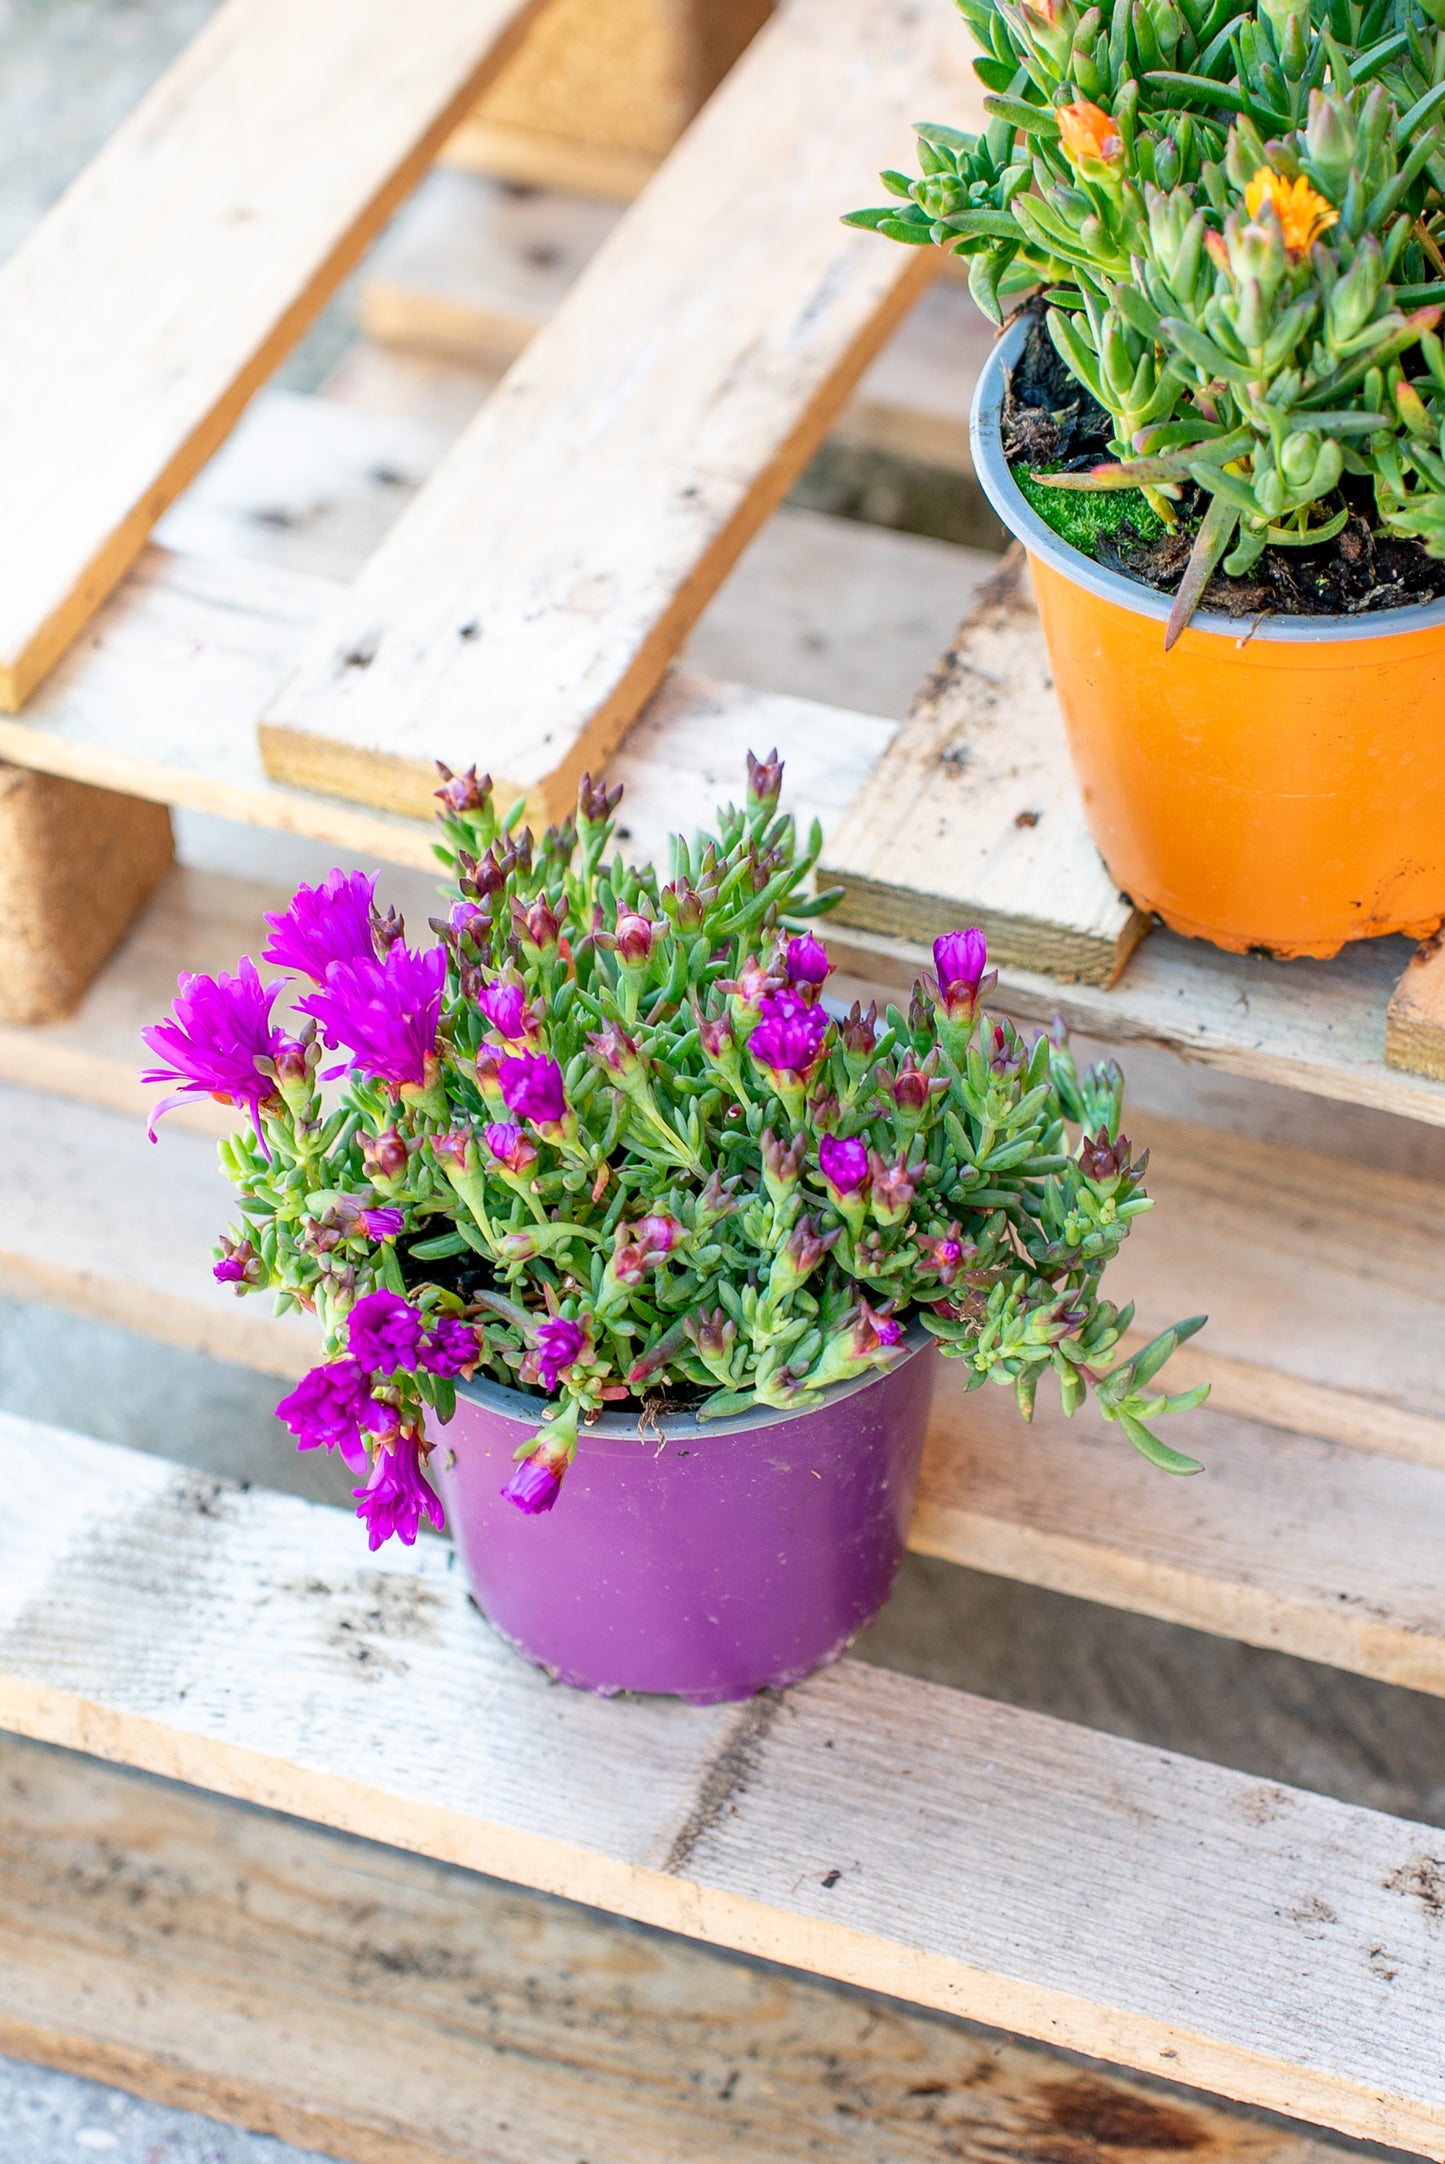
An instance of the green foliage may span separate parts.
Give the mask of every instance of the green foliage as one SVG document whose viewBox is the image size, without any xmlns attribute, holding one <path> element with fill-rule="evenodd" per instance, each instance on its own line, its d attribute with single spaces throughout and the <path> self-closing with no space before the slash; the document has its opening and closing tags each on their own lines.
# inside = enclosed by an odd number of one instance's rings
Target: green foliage
<svg viewBox="0 0 1445 2164">
<path fill-rule="evenodd" d="M 328 1361 L 345 1357 L 350 1310 L 379 1285 L 479 1328 L 479 1363 L 497 1379 L 535 1386 L 547 1326 L 574 1324 L 580 1346 L 566 1362 L 550 1418 L 559 1449 L 575 1447 L 577 1421 L 610 1400 L 670 1387 L 706 1391 L 705 1415 L 756 1404 L 781 1407 L 900 1358 L 901 1324 L 920 1318 L 970 1377 L 1009 1385 L 1027 1417 L 1040 1378 L 1053 1372 L 1070 1412 L 1087 1393 L 1154 1462 L 1190 1470 L 1148 1432 L 1151 1418 L 1184 1403 L 1153 1388 L 1160 1349 L 1124 1360 L 1120 1343 L 1132 1317 L 1103 1298 L 1102 1277 L 1148 1200 L 1121 1126 L 1122 1078 L 1113 1063 L 1078 1072 L 1062 1030 L 1029 1040 L 980 1005 L 990 984 L 981 934 L 955 934 L 906 1011 L 829 1013 L 819 997 L 827 956 L 802 929 L 834 899 L 808 891 L 822 838 L 815 824 L 804 846 L 778 803 L 781 767 L 753 762 L 747 804 L 720 813 L 717 834 L 674 842 L 670 877 L 625 863 L 611 848 L 616 797 L 583 780 L 577 815 L 536 842 L 473 776 L 448 781 L 440 854 L 455 883 L 450 914 L 433 924 L 447 952 L 439 1023 L 421 1082 L 396 1084 L 353 1070 L 334 1099 L 319 1089 L 320 1044 L 294 1046 L 258 1119 L 221 1149 L 243 1213 L 223 1246 L 243 1289 L 271 1290 L 318 1316 Z M 446 1381 L 424 1371 L 387 1385 L 409 1429 Z M 520 1062 L 553 1063 L 550 1104 L 519 1097 Z M 377 938 L 400 942 L 401 925 L 376 919 Z M 454 1279 L 434 1266 L 458 1256 L 470 1267 Z"/>
<path fill-rule="evenodd" d="M 983 56 L 975 62 L 992 119 L 981 137 L 933 127 L 919 130 L 919 176 L 883 175 L 895 204 L 852 221 L 968 256 L 972 292 L 996 322 L 1010 296 L 1046 288 L 1051 335 L 1065 364 L 1112 418 L 1114 462 L 1051 484 L 1072 491 L 1140 488 L 1165 522 L 1188 479 L 1215 500 L 1197 544 L 1235 576 L 1246 572 L 1266 545 L 1307 546 L 1330 540 L 1348 515 L 1335 496 L 1345 475 L 1370 483 L 1381 525 L 1445 556 L 1445 370 L 1437 328 L 1445 301 L 1445 9 L 1438 0 L 1264 0 L 1240 10 L 1224 0 L 1117 0 L 1111 11 L 1055 0 L 959 0 Z"/>
</svg>

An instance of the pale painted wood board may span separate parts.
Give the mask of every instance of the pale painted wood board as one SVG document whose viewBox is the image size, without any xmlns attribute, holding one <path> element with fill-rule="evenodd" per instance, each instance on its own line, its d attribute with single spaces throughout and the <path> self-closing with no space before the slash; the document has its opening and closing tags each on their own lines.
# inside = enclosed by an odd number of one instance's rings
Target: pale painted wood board
<svg viewBox="0 0 1445 2164">
<path fill-rule="evenodd" d="M 1437 1561 L 1445 1529 L 1445 1422 L 1418 1415 L 1405 1440 L 1426 1463 L 1408 1463 L 1391 1426 L 1411 1417 L 1369 1400 L 1382 1449 L 1367 1450 L 1209 1412 L 1175 1424 L 1175 1438 L 1208 1468 L 1194 1480 L 1170 1480 L 1139 1460 L 1120 1433 L 1083 1416 L 1066 1426 L 1045 1383 L 1033 1430 L 1018 1421 L 1011 1394 L 992 1388 L 965 1395 L 957 1367 L 943 1363 L 913 1545 L 951 1560 L 1445 1695 L 1445 1603 Z M 267 1300 L 215 1285 L 208 1273 L 212 1243 L 231 1219 L 233 1200 L 209 1139 L 168 1123 L 152 1146 L 137 1121 L 17 1089 L 0 1089 L 12 1157 L 0 1175 L 0 1288 L 291 1380 L 316 1358 L 316 1329 L 303 1317 L 273 1318 Z M 1328 1303 L 1302 1341 L 1282 1325 L 1279 1361 L 1244 1398 L 1271 1417 L 1270 1383 L 1293 1427 L 1299 1424 L 1287 1363 L 1305 1366 L 1328 1335 Z M 1171 1290 L 1190 1293 L 1186 1221 L 1146 1260 Z M 1308 1403 L 1348 1435 L 1361 1425 L 1357 1398 L 1317 1384 Z M 1420 1329 L 1438 1341 L 1441 1303 L 1417 1298 Z M 1355 1326 L 1367 1343 L 1379 1317 L 1362 1311 Z M 1141 1277 L 1125 1254 L 1124 1281 Z M 1216 1378 L 1207 1353 L 1198 1372 Z M 1189 1300 L 1157 1318 L 1174 1320 Z"/>
<path fill-rule="evenodd" d="M 402 21 L 386 0 L 228 0 L 0 273 L 0 467 L 7 479 L 0 535 L 0 700 L 12 710 L 21 703 L 134 560 L 159 514 L 223 439 L 244 405 L 415 180 L 527 23 L 527 0 L 419 0 Z"/>
<path fill-rule="evenodd" d="M 679 1931 L 1438 2157 L 1445 2148 L 1445 2076 L 1437 2046 L 1445 1947 L 1439 1933 L 1440 1836 L 1424 1828 L 849 1662 L 778 1698 L 700 1712 L 661 1700 L 602 1701 L 552 1687 L 496 1641 L 470 1608 L 444 1542 L 368 1558 L 343 1514 L 178 1473 L 160 1461 L 4 1419 L 0 1431 L 8 1509 L 0 1525 L 0 1720 L 17 1733 L 78 1748 Z"/>
<path fill-rule="evenodd" d="M 1386 1060 L 1389 1065 L 1445 1081 L 1445 940 L 1439 936 L 1421 946 L 1410 961 L 1390 1001 L 1386 1022 Z"/>
<path fill-rule="evenodd" d="M 1285 2131 L 1040 2050 L 656 1934 L 421 1859 L 12 1738 L 0 1739 L 0 2049 L 368 2164 L 575 2164 L 583 2145 L 590 2164 L 713 2164 L 765 2156 L 771 2164 L 932 2164 L 944 2148 L 1036 2155 L 1063 2142 L 1208 2152 L 1233 2164 L 1325 2164 L 1343 2154 L 1324 2138 Z"/>
<path fill-rule="evenodd" d="M 956 36 L 898 0 L 882 8 L 791 0 L 761 34 L 396 527 L 262 718 L 263 757 L 278 777 L 413 813 L 423 808 L 435 756 L 462 767 L 476 759 L 549 818 L 563 808 L 583 768 L 606 760 L 751 534 L 784 493 L 868 359 L 933 271 L 920 252 L 891 251 L 832 220 L 881 159 L 903 155 L 919 95 L 968 115 L 975 101 Z M 805 124 L 826 108 L 829 128 Z"/>
<path fill-rule="evenodd" d="M 266 690 L 338 592 L 331 581 L 254 562 L 208 562 L 153 548 L 20 719 L 0 714 L 0 758 L 127 793 L 321 840 L 370 859 L 425 868 L 432 862 L 430 825 L 275 783 L 261 770 L 252 721 Z M 1035 1022 L 1060 1011 L 1071 1026 L 1112 1042 L 1151 1041 L 1238 1075 L 1445 1126 L 1445 1083 L 1387 1067 L 1382 1056 L 1385 1009 L 1411 951 L 1402 941 L 1360 942 L 1330 963 L 1278 963 L 1223 953 L 1156 931 L 1114 990 L 1060 983 L 1032 972 L 1006 968 L 1002 987 L 1012 1011 Z M 865 985 L 903 993 L 931 964 L 926 946 L 833 923 L 828 936 L 837 960 Z M 857 742 L 857 719 L 831 707 L 784 700 L 764 718 L 748 691 L 763 749 L 777 736 L 795 765 L 807 764 L 809 740 L 824 763 L 838 742 Z M 860 762 L 848 775 L 850 795 L 862 786 L 872 759 L 864 733 Z"/>
<path fill-rule="evenodd" d="M 361 327 L 374 339 L 470 360 L 491 369 L 508 366 L 560 305 L 586 263 L 623 213 L 616 203 L 547 186 L 521 191 L 484 175 L 438 166 L 399 213 L 366 260 L 358 305 Z M 833 427 L 837 438 L 959 472 L 972 473 L 967 424 L 974 386 L 995 334 L 963 284 L 941 277 L 924 292 L 867 370 Z"/>
<path fill-rule="evenodd" d="M 268 1300 L 241 1301 L 211 1278 L 211 1248 L 232 1218 L 233 1192 L 219 1170 L 213 1139 L 182 1130 L 150 1144 L 138 1121 L 71 1101 L 0 1085 L 0 1112 L 7 1140 L 0 1176 L 0 1292 L 12 1298 L 35 1300 L 291 1379 L 316 1357 L 316 1329 L 305 1318 L 272 1316 Z"/>
<path fill-rule="evenodd" d="M 1343 1668 L 1407 1688 L 1445 1695 L 1445 1584 L 1438 1564 L 1445 1533 L 1445 1464 L 1413 1464 L 1220 1413 L 1198 1412 L 1165 1423 L 1168 1440 L 1202 1460 L 1204 1472 L 1186 1477 L 1163 1476 L 1090 1410 L 1065 1421 L 1050 1380 L 1043 1382 L 1032 1427 L 1020 1424 L 1010 1390 L 989 1386 L 967 1395 L 957 1369 L 943 1362 L 935 1398 L 928 1460 L 909 1545 L 949 1561 Z"/>
<path fill-rule="evenodd" d="M 819 876 L 843 888 L 839 920 L 905 938 L 924 938 L 946 918 L 980 926 L 996 963 L 1034 969 L 1064 981 L 1113 983 L 1149 928 L 1149 921 L 1118 891 L 1090 836 L 1063 739 L 1050 665 L 1023 570 L 1022 552 L 1013 550 L 930 676 L 904 725 L 831 839 Z"/>
<path fill-rule="evenodd" d="M 1134 1041 L 1169 1046 L 1188 1058 L 1257 1081 L 1368 1106 L 1435 1126 L 1445 1125 L 1445 1083 L 1386 1066 L 1383 1054 L 1386 1009 L 1411 950 L 1407 941 L 1393 938 L 1352 943 L 1330 962 L 1276 962 L 1262 957 L 1234 956 L 1157 928 L 1134 955 L 1121 981 L 1112 987 L 1063 982 L 1023 968 L 1003 966 L 995 1002 L 1024 1022 L 1047 1024 L 1056 1013 L 1071 1028 L 1122 1048 Z M 835 922 L 829 929 L 829 948 L 860 989 L 896 998 L 933 969 L 928 945 Z"/>
</svg>

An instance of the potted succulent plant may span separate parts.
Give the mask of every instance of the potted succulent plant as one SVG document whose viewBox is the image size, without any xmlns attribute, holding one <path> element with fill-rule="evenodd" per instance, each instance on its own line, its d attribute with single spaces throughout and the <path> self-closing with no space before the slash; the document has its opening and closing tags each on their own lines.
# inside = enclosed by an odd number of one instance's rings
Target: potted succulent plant
<svg viewBox="0 0 1445 2164">
<path fill-rule="evenodd" d="M 480 1607 L 531 1657 L 571 1683 L 722 1699 L 795 1678 L 838 1653 L 884 1601 L 902 1556 L 937 1351 L 962 1361 L 968 1386 L 1007 1382 L 1028 1418 L 1038 1381 L 1052 1369 L 1069 1412 L 1088 1395 L 1156 1465 L 1194 1471 L 1147 1423 L 1203 1395 L 1160 1396 L 1153 1380 L 1191 1320 L 1126 1360 L 1119 1341 L 1131 1318 L 1101 1297 L 1100 1276 L 1147 1200 L 1120 1124 L 1122 1080 L 1113 1064 L 1079 1074 L 1060 1031 L 1029 1042 L 980 1006 L 991 981 L 978 932 L 945 935 L 907 1014 L 829 1010 L 827 952 L 808 926 L 832 898 L 806 894 L 821 835 L 799 852 L 774 759 L 751 763 L 746 807 L 721 814 L 718 836 L 675 844 L 671 881 L 608 853 L 616 798 L 583 779 L 576 818 L 535 841 L 473 775 L 444 778 L 441 851 L 456 881 L 434 944 L 414 949 L 366 876 L 336 872 L 272 917 L 264 960 L 303 980 L 298 1036 L 272 1016 L 279 989 L 244 958 L 234 976 L 183 978 L 172 1015 L 144 1034 L 159 1063 L 146 1078 L 222 1097 L 249 1116 L 220 1154 L 242 1200 L 214 1275 L 316 1315 L 325 1356 L 277 1408 L 302 1449 L 335 1449 L 354 1469 L 372 1546 L 448 1516 Z"/>
<path fill-rule="evenodd" d="M 1328 956 L 1350 939 L 1401 931 L 1424 937 L 1445 919 L 1445 768 L 1437 749 L 1445 680 L 1445 351 L 1437 330 L 1445 297 L 1445 0 L 1119 0 L 1112 12 L 1063 0 L 959 0 L 977 41 L 990 124 L 979 138 L 937 126 L 919 130 L 920 176 L 883 175 L 896 200 L 851 221 L 968 256 L 971 290 L 996 322 L 1009 299 L 1024 303 L 980 380 L 974 416 L 975 467 L 996 509 L 1027 548 L 1067 733 L 1095 841 L 1121 887 L 1175 928 L 1235 950 Z"/>
</svg>

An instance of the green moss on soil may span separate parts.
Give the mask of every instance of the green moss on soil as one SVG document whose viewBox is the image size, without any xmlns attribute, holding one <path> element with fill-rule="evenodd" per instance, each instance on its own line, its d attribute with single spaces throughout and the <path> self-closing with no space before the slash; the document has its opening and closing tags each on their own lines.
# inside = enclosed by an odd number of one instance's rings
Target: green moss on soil
<svg viewBox="0 0 1445 2164">
<path fill-rule="evenodd" d="M 1127 523 L 1141 542 L 1155 540 L 1167 530 L 1140 490 L 1085 491 L 1050 488 L 1036 478 L 1038 473 L 1056 471 L 1056 465 L 1029 470 L 1016 465 L 1011 472 L 1027 502 L 1060 538 L 1086 556 L 1093 557 L 1097 540 L 1104 535 L 1114 536 Z"/>
</svg>

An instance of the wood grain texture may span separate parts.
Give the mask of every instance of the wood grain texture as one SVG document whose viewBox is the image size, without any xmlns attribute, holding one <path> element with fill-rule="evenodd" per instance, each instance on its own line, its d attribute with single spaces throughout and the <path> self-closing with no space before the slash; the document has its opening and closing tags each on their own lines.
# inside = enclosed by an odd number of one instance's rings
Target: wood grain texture
<svg viewBox="0 0 1445 2164">
<path fill-rule="evenodd" d="M 358 304 L 360 324 L 372 339 L 500 369 L 510 364 L 558 307 L 621 213 L 613 204 L 544 184 L 520 193 L 480 174 L 435 168 L 369 255 Z M 957 472 L 972 473 L 967 423 L 974 386 L 994 335 L 963 284 L 941 276 L 923 294 L 868 369 L 832 428 L 833 438 Z"/>
<path fill-rule="evenodd" d="M 870 7 L 860 0 L 790 0 L 751 48 L 383 545 L 273 701 L 261 725 L 262 756 L 277 778 L 417 814 L 428 803 L 436 756 L 458 768 L 480 760 L 509 797 L 525 793 L 535 816 L 556 817 L 585 766 L 604 762 L 652 692 L 705 603 L 822 436 L 862 368 L 933 272 L 922 251 L 890 251 L 833 221 L 879 159 L 902 153 L 919 96 L 968 116 L 974 92 L 935 78 L 960 60 L 956 39 L 909 0 Z M 821 108 L 831 115 L 826 130 L 807 124 Z"/>
<path fill-rule="evenodd" d="M 1445 1530 L 1445 1467 L 1415 1465 L 1216 1412 L 1174 1422 L 1170 1439 L 1203 1460 L 1206 1471 L 1186 1482 L 1164 1480 L 1091 1413 L 1066 1423 L 1046 1383 L 1032 1428 L 1020 1428 L 1010 1393 L 990 1388 L 965 1396 L 956 1370 L 943 1363 L 934 1406 L 929 1457 L 909 1545 L 950 1561 L 1439 1695 L 1445 1694 L 1445 1598 L 1438 1561 Z"/>
<path fill-rule="evenodd" d="M 985 590 L 847 817 L 833 832 L 820 876 L 842 887 L 839 921 L 914 939 L 928 939 L 944 920 L 975 923 L 986 932 L 993 960 L 1070 981 L 1114 983 L 1149 928 L 1149 921 L 1118 892 L 1091 839 L 1064 745 L 1058 708 L 1021 549 L 1015 544 L 995 581 Z"/>
<path fill-rule="evenodd" d="M 334 582 L 260 562 L 206 561 L 152 549 L 28 708 L 23 720 L 0 714 L 0 756 L 18 765 L 284 832 L 307 834 L 377 860 L 426 868 L 431 862 L 430 823 L 361 807 L 273 781 L 262 769 L 254 741 L 254 713 L 309 631 L 338 599 Z M 1445 1127 L 1445 1082 L 1386 1066 L 1382 1053 L 1385 1010 L 1411 951 L 1405 941 L 1359 942 L 1328 964 L 1231 957 L 1160 930 L 1141 947 L 1121 984 L 1111 989 L 1060 983 L 1034 972 L 1005 968 L 1002 992 L 1012 1013 L 1044 1024 L 1058 1011 L 1071 1026 L 1120 1046 L 1133 1041 L 1170 1047 L 1193 1061 L 1252 1079 Z M 838 707 L 748 692 L 754 749 L 777 736 L 792 763 L 825 766 L 844 742 L 861 761 L 837 774 L 856 793 L 880 744 Z M 904 993 L 931 965 L 927 946 L 833 923 L 828 938 L 835 957 L 865 988 Z M 711 785 L 699 798 L 678 794 L 674 819 L 711 816 Z M 714 686 L 687 726 L 691 732 L 721 695 Z M 659 769 L 653 795 L 665 804 L 670 784 Z"/>
<path fill-rule="evenodd" d="M 1205 1462 L 1207 1473 L 1189 1482 L 1165 1480 L 1091 1416 L 1064 1424 L 1046 1383 L 1033 1429 L 1019 1423 L 1010 1394 L 991 1388 L 966 1396 L 957 1367 L 943 1364 L 912 1545 L 948 1560 L 1445 1695 L 1445 1604 L 1437 1561 L 1445 1531 L 1445 1421 L 1363 1394 L 1382 1345 L 1399 1346 L 1402 1369 L 1390 1386 L 1430 1399 L 1439 1368 L 1442 1291 L 1430 1261 L 1423 1197 L 1392 1198 L 1383 1180 L 1374 1216 L 1382 1250 L 1401 1253 L 1346 1323 L 1349 1276 L 1318 1280 L 1318 1302 L 1279 1310 L 1260 1387 L 1238 1392 L 1253 1419 L 1203 1412 L 1176 1426 L 1176 1439 Z M 0 1111 L 11 1146 L 0 1172 L 0 1292 L 38 1300 L 289 1380 L 314 1360 L 315 1332 L 303 1318 L 272 1318 L 266 1302 L 214 1285 L 207 1270 L 212 1242 L 230 1220 L 232 1199 L 205 1136 L 170 1128 L 152 1148 L 137 1121 L 19 1090 L 0 1089 Z M 1248 1199 L 1230 1215 L 1227 1199 L 1197 1242 L 1185 1215 L 1158 1213 L 1159 1238 L 1123 1258 L 1121 1288 L 1147 1287 L 1149 1320 L 1163 1324 L 1221 1297 L 1220 1341 L 1236 1351 L 1254 1328 L 1248 1282 L 1233 1296 L 1221 1280 L 1249 1234 Z M 1270 1169 L 1304 1188 L 1309 1171 L 1280 1151 L 1262 1153 L 1253 1211 L 1267 1215 Z M 1312 1238 L 1322 1246 L 1328 1227 L 1317 1223 L 1288 1251 L 1281 1237 L 1260 1263 L 1287 1278 Z M 1303 1404 L 1324 1414 L 1323 1434 L 1303 1433 L 1293 1370 L 1318 1377 Z M 1207 1146 L 1176 1171 L 1176 1180 L 1205 1179 L 1212 1154 Z M 1217 1380 L 1221 1355 L 1209 1349 L 1182 1380 Z M 1382 1441 L 1381 1450 L 1344 1447 L 1345 1438 Z M 1354 1363 L 1331 1349 L 1336 1336 L 1354 1347 Z M 1411 1284 L 1412 1234 L 1420 1281 Z"/>
<path fill-rule="evenodd" d="M 418 0 L 402 20 L 386 0 L 229 0 L 0 273 L 0 467 L 7 479 L 0 539 L 0 704 L 17 708 L 138 555 L 156 518 L 222 440 L 247 401 L 415 180 L 526 24 L 528 0 Z"/>
<path fill-rule="evenodd" d="M 0 1739 L 0 2048 L 367 2164 L 574 2164 L 583 2149 L 591 2164 L 708 2164 L 763 2156 L 777 2164 L 932 2164 L 939 2156 L 1004 2152 L 1022 2164 L 1051 2164 L 1102 2145 L 1121 2162 L 1186 2149 L 1209 2164 L 1326 2164 L 1343 2154 L 1331 2145 L 882 2001 L 848 1995 L 777 1968 L 763 1968 L 462 1872 L 12 1738 Z"/>
<path fill-rule="evenodd" d="M 1445 937 L 1438 935 L 1417 949 L 1391 998 L 1387 1012 L 1385 1054 L 1387 1064 L 1445 1082 Z"/>
<path fill-rule="evenodd" d="M 162 806 L 0 763 L 0 1025 L 34 1026 L 68 1015 L 172 863 L 170 814 Z"/>
<path fill-rule="evenodd" d="M 195 1478 L 155 1460 L 5 1419 L 0 1428 L 7 1511 L 0 1523 L 0 1721 L 19 1734 L 67 1745 L 679 1931 L 1437 2157 L 1445 2150 L 1445 2078 L 1436 2046 L 1441 1980 L 1439 1833 L 853 1663 L 786 1694 L 701 1712 L 661 1700 L 602 1701 L 554 1688 L 495 1641 L 468 1605 L 445 1542 L 367 1559 L 342 1513 Z"/>
<path fill-rule="evenodd" d="M 1387 1066 L 1383 1057 L 1385 1010 L 1411 950 L 1402 938 L 1354 942 L 1328 963 L 1232 956 L 1159 928 L 1139 948 L 1120 983 L 1112 987 L 1064 983 L 1035 971 L 1003 966 L 995 1002 L 1021 1021 L 1047 1025 L 1056 1013 L 1071 1028 L 1118 1047 L 1134 1042 L 1167 1046 L 1193 1061 L 1304 1093 L 1341 1099 L 1437 1126 L 1445 1125 L 1445 1083 Z M 932 972 L 932 956 L 927 945 L 836 923 L 829 928 L 829 949 L 852 981 L 883 996 L 906 995 L 918 977 Z"/>
<path fill-rule="evenodd" d="M 521 187 L 557 187 L 624 203 L 632 201 L 646 186 L 663 160 L 660 154 L 621 149 L 468 116 L 444 144 L 440 159 L 445 165 Z"/>
</svg>

